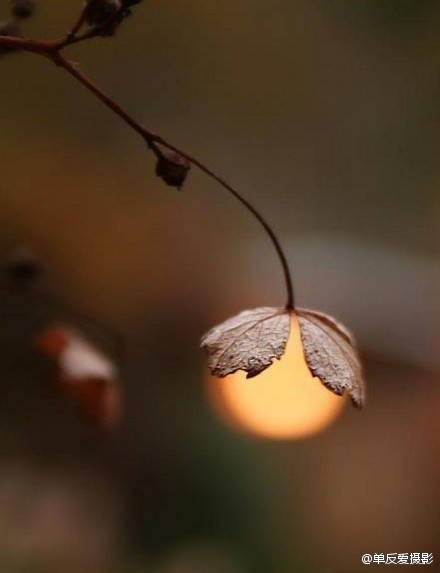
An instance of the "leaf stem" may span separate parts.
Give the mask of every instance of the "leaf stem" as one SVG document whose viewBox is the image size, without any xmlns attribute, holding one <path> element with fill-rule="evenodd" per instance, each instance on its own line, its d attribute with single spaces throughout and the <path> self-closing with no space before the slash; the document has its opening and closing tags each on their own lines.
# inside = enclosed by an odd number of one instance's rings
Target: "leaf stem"
<svg viewBox="0 0 440 573">
<path fill-rule="evenodd" d="M 66 41 L 72 40 L 72 39 L 76 37 L 77 34 L 83 26 L 86 20 L 87 14 L 89 8 L 89 4 L 88 1 L 86 1 L 74 25 L 66 37 Z"/>
<path fill-rule="evenodd" d="M 283 271 L 287 296 L 286 305 L 287 310 L 294 310 L 294 295 L 292 279 L 287 259 L 279 240 L 271 226 L 253 204 L 249 201 L 234 187 L 199 160 L 145 128 L 126 111 L 82 73 L 79 69 L 63 56 L 62 50 L 69 45 L 94 36 L 93 30 L 81 36 L 69 35 L 61 40 L 50 42 L 0 36 L 0 45 L 35 53 L 46 57 L 73 77 L 87 89 L 108 108 L 119 117 L 145 140 L 150 149 L 157 154 L 159 153 L 158 145 L 176 153 L 188 161 L 218 183 L 232 195 L 257 219 L 269 237 L 275 249 Z"/>
<path fill-rule="evenodd" d="M 116 114 L 145 140 L 149 146 L 154 148 L 156 143 L 180 155 L 207 175 L 217 182 L 231 194 L 259 221 L 271 240 L 278 256 L 283 270 L 285 280 L 287 295 L 286 309 L 294 309 L 294 299 L 293 286 L 289 267 L 286 256 L 277 236 L 271 226 L 257 209 L 231 185 L 204 164 L 199 160 L 165 140 L 161 137 L 152 133 L 141 125 L 112 99 L 92 82 L 75 66 L 67 60 L 58 52 L 54 60 L 56 64 L 64 69 L 97 97 L 103 103 Z"/>
</svg>

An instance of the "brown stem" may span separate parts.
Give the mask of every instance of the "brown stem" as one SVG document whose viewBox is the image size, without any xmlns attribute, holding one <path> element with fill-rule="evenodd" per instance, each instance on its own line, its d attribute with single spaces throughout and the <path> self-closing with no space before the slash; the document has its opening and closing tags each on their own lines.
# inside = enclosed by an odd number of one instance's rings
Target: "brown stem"
<svg viewBox="0 0 440 573">
<path fill-rule="evenodd" d="M 34 53 L 42 55 L 47 55 L 53 52 L 57 47 L 58 42 L 44 41 L 37 41 L 24 38 L 15 37 L 7 36 L 0 36 L 0 45 L 5 47 Z"/>
<path fill-rule="evenodd" d="M 286 256 L 276 235 L 272 228 L 258 210 L 231 185 L 196 158 L 168 142 L 161 137 L 151 132 L 138 123 L 135 119 L 91 81 L 61 54 L 61 50 L 68 45 L 93 36 L 86 33 L 82 36 L 69 37 L 53 42 L 44 42 L 4 36 L 0 36 L 0 45 L 14 48 L 39 54 L 47 57 L 57 65 L 66 71 L 91 92 L 107 107 L 117 115 L 137 133 L 142 137 L 153 151 L 158 152 L 157 144 L 162 146 L 180 155 L 207 175 L 216 181 L 239 201 L 260 223 L 269 237 L 275 249 L 283 270 L 287 294 L 286 309 L 290 310 L 294 308 L 294 297 L 293 286 L 289 267 Z M 93 34 L 93 30 L 88 33 Z"/>
<path fill-rule="evenodd" d="M 286 285 L 287 297 L 286 308 L 290 310 L 294 308 L 294 299 L 293 286 L 289 266 L 285 254 L 275 233 L 269 224 L 256 208 L 233 187 L 223 179 L 197 159 L 168 142 L 161 137 L 152 133 L 141 125 L 112 99 L 107 95 L 66 59 L 59 52 L 54 60 L 56 64 L 64 69 L 97 97 L 101 101 L 142 137 L 146 140 L 150 147 L 158 144 L 178 154 L 197 167 L 207 175 L 216 181 L 227 190 L 243 205 L 248 209 L 261 224 L 271 240 L 274 246 L 282 266 Z"/>
<path fill-rule="evenodd" d="M 100 27 L 95 27 L 87 30 L 82 33 L 83 34 L 77 35 L 76 34 L 72 35 L 70 34 L 58 42 L 58 49 L 61 50 L 69 46 L 80 43 L 87 40 L 94 38 L 100 35 Z"/>
<path fill-rule="evenodd" d="M 79 35 L 77 34 L 86 22 L 88 9 L 89 9 L 89 2 L 86 2 L 77 22 L 69 34 L 58 43 L 58 50 L 64 49 L 65 47 L 104 35 L 111 29 L 113 24 L 117 23 L 119 19 L 125 10 L 123 6 L 118 10 L 107 18 L 108 19 L 100 24 L 94 25 Z"/>
<path fill-rule="evenodd" d="M 88 4 L 89 4 L 86 0 L 77 20 L 71 30 L 68 34 L 66 38 L 66 40 L 75 38 L 77 36 L 76 35 L 83 26 L 85 22 L 87 16 L 87 12 L 89 7 Z"/>
<path fill-rule="evenodd" d="M 79 71 L 77 67 L 70 62 L 57 51 L 52 57 L 52 58 L 56 65 L 64 69 L 90 91 L 102 102 L 121 118 L 133 129 L 144 138 L 151 141 L 156 140 L 157 136 L 147 131 L 141 126 L 126 112 L 115 102 L 83 74 Z"/>
</svg>

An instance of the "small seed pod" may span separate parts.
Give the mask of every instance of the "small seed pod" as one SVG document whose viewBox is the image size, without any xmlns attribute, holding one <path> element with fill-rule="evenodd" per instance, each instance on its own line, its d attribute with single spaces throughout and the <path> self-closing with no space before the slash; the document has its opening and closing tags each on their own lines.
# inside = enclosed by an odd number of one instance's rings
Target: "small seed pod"
<svg viewBox="0 0 440 573">
<path fill-rule="evenodd" d="M 21 247 L 11 254 L 4 267 L 4 272 L 12 284 L 23 286 L 28 286 L 34 282 L 39 277 L 43 270 L 42 266 L 34 254 L 30 251 L 23 247 Z"/>
<path fill-rule="evenodd" d="M 92 26 L 99 26 L 104 24 L 113 16 L 122 9 L 123 5 L 121 0 L 89 0 L 89 3 L 87 11 L 87 23 Z"/>
<path fill-rule="evenodd" d="M 33 13 L 35 9 L 36 5 L 35 0 L 12 0 L 11 5 L 11 9 L 13 16 L 23 19 L 30 17 Z"/>
<path fill-rule="evenodd" d="M 183 185 L 190 169 L 190 163 L 182 156 L 176 153 L 162 152 L 162 151 L 158 154 L 158 158 L 156 166 L 156 175 L 158 176 L 170 186 L 180 189 Z"/>
</svg>

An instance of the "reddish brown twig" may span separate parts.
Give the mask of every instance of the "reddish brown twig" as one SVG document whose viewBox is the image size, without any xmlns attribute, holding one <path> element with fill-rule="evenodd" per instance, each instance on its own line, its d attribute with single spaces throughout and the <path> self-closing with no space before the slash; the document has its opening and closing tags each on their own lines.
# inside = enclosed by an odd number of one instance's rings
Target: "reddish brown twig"
<svg viewBox="0 0 440 573">
<path fill-rule="evenodd" d="M 283 270 L 287 295 L 286 308 L 294 309 L 294 297 L 292 280 L 286 256 L 275 233 L 269 224 L 256 208 L 231 185 L 195 157 L 189 154 L 155 134 L 151 132 L 144 127 L 110 97 L 106 94 L 89 79 L 74 65 L 65 58 L 62 52 L 66 47 L 100 35 L 102 30 L 109 22 L 106 22 L 103 26 L 93 27 L 86 31 L 81 35 L 76 35 L 83 25 L 86 17 L 86 9 L 84 8 L 71 32 L 62 39 L 54 41 L 37 41 L 28 39 L 0 36 L 0 46 L 6 47 L 33 53 L 46 57 L 68 73 L 86 88 L 107 107 L 118 116 L 146 141 L 147 145 L 158 155 L 160 152 L 159 145 L 178 154 L 218 183 L 238 200 L 260 223 L 269 237 L 275 249 Z"/>
</svg>

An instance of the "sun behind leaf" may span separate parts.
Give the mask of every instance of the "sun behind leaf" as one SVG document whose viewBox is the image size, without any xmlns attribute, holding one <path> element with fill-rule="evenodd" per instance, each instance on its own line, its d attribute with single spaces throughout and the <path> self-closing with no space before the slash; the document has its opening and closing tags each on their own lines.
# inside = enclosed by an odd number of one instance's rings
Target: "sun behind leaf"
<svg viewBox="0 0 440 573">
<path fill-rule="evenodd" d="M 279 360 L 284 354 L 289 336 L 291 315 L 294 311 L 298 318 L 304 355 L 308 367 L 313 376 L 317 377 L 329 390 L 338 395 L 342 395 L 347 391 L 356 407 L 362 408 L 365 401 L 365 386 L 356 345 L 350 333 L 333 318 L 320 312 L 304 309 L 293 311 L 284 308 L 263 307 L 244 311 L 212 329 L 202 337 L 201 346 L 207 351 L 209 368 L 213 376 L 222 378 L 239 370 L 246 372 L 249 379 L 269 368 L 275 359 Z"/>
</svg>

